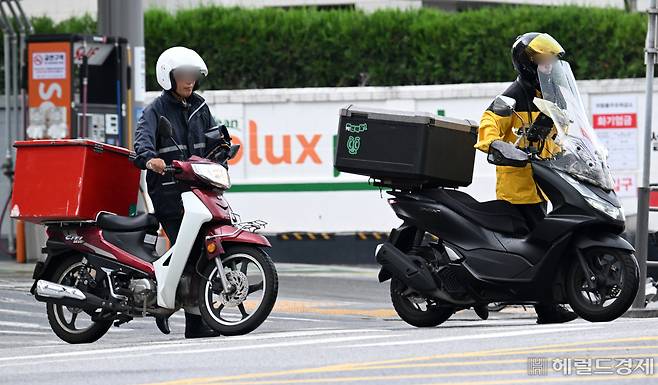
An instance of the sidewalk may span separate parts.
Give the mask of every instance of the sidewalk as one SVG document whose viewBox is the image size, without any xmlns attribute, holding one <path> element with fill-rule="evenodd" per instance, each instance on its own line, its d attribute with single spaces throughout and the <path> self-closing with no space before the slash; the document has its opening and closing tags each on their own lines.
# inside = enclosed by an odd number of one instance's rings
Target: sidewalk
<svg viewBox="0 0 658 385">
<path fill-rule="evenodd" d="M 0 259 L 0 278 L 31 278 L 34 268 L 34 263 L 30 263 L 20 264 L 14 261 L 6 259 Z"/>
</svg>

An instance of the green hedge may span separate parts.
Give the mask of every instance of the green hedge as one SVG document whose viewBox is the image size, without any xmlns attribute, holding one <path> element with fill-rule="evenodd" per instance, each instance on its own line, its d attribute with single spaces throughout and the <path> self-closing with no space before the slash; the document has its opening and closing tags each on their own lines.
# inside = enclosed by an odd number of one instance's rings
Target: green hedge
<svg viewBox="0 0 658 385">
<path fill-rule="evenodd" d="M 246 9 L 213 7 L 183 10 L 173 14 L 153 8 L 145 13 L 145 41 L 147 56 L 147 88 L 158 89 L 154 75 L 156 58 L 166 48 L 175 45 L 184 45 L 198 51 L 208 64 L 210 73 L 202 88 L 211 89 L 336 86 L 372 85 L 376 86 L 501 81 L 508 81 L 515 77 L 509 55 L 511 45 L 517 35 L 529 31 L 548 32 L 563 44 L 577 77 L 582 79 L 640 77 L 644 75 L 643 48 L 646 31 L 646 15 L 611 9 L 568 7 L 522 7 L 485 8 L 457 13 L 448 13 L 431 9 L 411 11 L 381 11 L 369 14 L 351 10 L 279 9 Z M 76 19 L 54 26 L 42 20 L 37 27 L 38 32 L 49 28 L 89 28 L 89 20 Z"/>
</svg>

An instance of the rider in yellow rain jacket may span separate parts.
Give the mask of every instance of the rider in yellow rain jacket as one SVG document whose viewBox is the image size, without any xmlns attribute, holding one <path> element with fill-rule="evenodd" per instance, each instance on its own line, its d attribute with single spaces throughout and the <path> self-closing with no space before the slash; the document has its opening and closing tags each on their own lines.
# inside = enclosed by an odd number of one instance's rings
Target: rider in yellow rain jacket
<svg viewBox="0 0 658 385">
<path fill-rule="evenodd" d="M 530 142 L 523 138 L 519 140 L 520 130 L 527 130 L 541 119 L 545 125 L 547 117 L 539 112 L 533 101 L 534 97 L 541 97 L 539 82 L 537 71 L 550 71 L 553 62 L 559 58 L 564 52 L 559 43 L 547 33 L 527 33 L 518 37 L 512 47 L 512 60 L 518 77 L 502 94 L 516 100 L 515 109 L 517 113 L 506 116 L 497 115 L 493 110 L 493 104 L 484 113 L 481 120 L 476 148 L 487 153 L 491 143 L 498 140 L 517 144 L 520 148 L 534 147 L 541 157 L 548 157 L 558 152 L 558 147 L 553 141 L 554 129 L 550 129 L 552 122 L 548 119 L 548 130 L 543 141 Z M 503 166 L 496 166 L 496 191 L 497 199 L 507 201 L 515 205 L 526 219 L 532 229 L 546 214 L 546 198 L 533 179 L 531 165 L 522 168 Z M 537 304 L 535 308 L 538 316 L 538 324 L 569 322 L 578 316 L 556 304 Z"/>
</svg>

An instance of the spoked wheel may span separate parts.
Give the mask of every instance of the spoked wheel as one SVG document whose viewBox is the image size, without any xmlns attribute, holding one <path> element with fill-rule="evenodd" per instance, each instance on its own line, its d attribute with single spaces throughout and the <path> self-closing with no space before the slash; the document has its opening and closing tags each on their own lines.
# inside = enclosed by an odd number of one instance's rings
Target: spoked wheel
<svg viewBox="0 0 658 385">
<path fill-rule="evenodd" d="M 106 334 L 109 329 L 112 325 L 112 320 L 102 321 L 93 321 L 91 317 L 99 314 L 101 309 L 85 309 L 78 307 L 59 305 L 48 302 L 46 306 L 49 323 L 54 333 L 60 338 L 66 342 L 73 344 L 86 343 L 90 343 L 94 342 Z M 57 269 L 51 278 L 56 283 L 63 285 L 74 287 L 78 284 L 78 279 L 85 268 L 81 261 L 81 257 L 70 257 L 65 260 Z M 88 272 L 95 277 L 95 270 Z"/>
<path fill-rule="evenodd" d="M 201 281 L 201 287 L 199 291 L 199 303 L 201 314 L 208 325 L 223 335 L 240 335 L 250 333 L 263 323 L 269 315 L 276 301 L 278 290 L 278 277 L 273 263 L 267 254 L 258 248 L 241 246 L 228 249 L 221 261 L 228 281 L 233 287 L 231 291 L 227 291 L 222 287 L 217 267 L 214 261 L 208 265 L 203 275 L 210 279 Z"/>
<path fill-rule="evenodd" d="M 588 249 L 584 254 L 584 258 L 589 270 L 594 278 L 593 283 L 588 277 L 578 259 L 574 259 L 567 274 L 566 290 L 569 303 L 575 312 L 582 318 L 592 322 L 604 322 L 611 321 L 621 316 L 631 305 L 638 289 L 639 281 L 639 271 L 637 263 L 633 254 L 622 250 L 599 248 Z"/>
<path fill-rule="evenodd" d="M 434 327 L 448 320 L 455 312 L 455 308 L 451 306 L 440 305 L 438 300 L 425 298 L 412 291 L 400 280 L 393 278 L 391 282 L 390 290 L 392 303 L 397 313 L 404 321 L 413 326 L 420 327 Z"/>
</svg>

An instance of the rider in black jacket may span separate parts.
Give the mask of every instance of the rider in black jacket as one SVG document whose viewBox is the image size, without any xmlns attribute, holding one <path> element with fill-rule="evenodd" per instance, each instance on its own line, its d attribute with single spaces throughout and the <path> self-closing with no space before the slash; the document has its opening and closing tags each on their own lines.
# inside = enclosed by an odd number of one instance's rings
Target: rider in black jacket
<svg viewBox="0 0 658 385">
<path fill-rule="evenodd" d="M 198 81 L 208 73 L 207 67 L 201 57 L 194 51 L 184 47 L 173 47 L 163 51 L 156 64 L 157 81 L 164 90 L 151 104 L 147 106 L 139 120 L 135 135 L 134 148 L 136 154 L 135 163 L 137 167 L 148 170 L 146 177 L 149 195 L 154 205 L 155 214 L 171 242 L 175 243 L 181 224 L 183 213 L 181 194 L 171 176 L 164 173 L 165 166 L 170 165 L 173 160 L 184 160 L 195 154 L 202 157 L 218 143 L 210 143 L 205 135 L 220 129 L 222 140 L 231 143 L 226 129 L 216 124 L 204 99 L 193 91 L 198 88 Z M 186 338 L 208 337 L 218 335 L 203 322 L 200 315 L 191 313 L 186 308 Z M 160 116 L 166 117 L 171 123 L 175 143 L 171 139 L 158 136 L 157 129 Z M 168 331 L 167 319 L 158 319 L 160 330 Z"/>
</svg>

